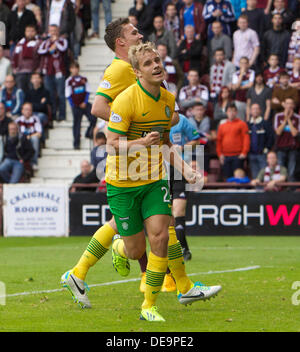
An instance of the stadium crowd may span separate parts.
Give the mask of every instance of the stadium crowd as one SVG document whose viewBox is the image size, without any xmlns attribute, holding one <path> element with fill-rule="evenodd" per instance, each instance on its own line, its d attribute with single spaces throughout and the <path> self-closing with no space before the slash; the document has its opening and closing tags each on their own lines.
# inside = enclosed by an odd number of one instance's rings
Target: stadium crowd
<svg viewBox="0 0 300 352">
<path fill-rule="evenodd" d="M 166 79 L 177 100 L 181 113 L 185 115 L 200 135 L 199 143 L 205 146 L 205 171 L 208 181 L 252 182 L 256 185 L 259 181 L 300 181 L 300 0 L 294 0 L 147 0 L 135 0 L 128 12 L 129 20 L 144 35 L 144 39 L 155 43 L 162 58 L 166 72 Z M 86 115 L 91 124 L 85 136 L 93 139 L 97 148 L 96 132 L 103 129 L 103 122 L 97 125 L 97 119 L 92 115 L 89 100 L 90 89 L 86 78 L 80 75 L 80 69 L 76 61 L 86 40 L 99 37 L 99 0 L 15 0 L 0 0 L 0 20 L 6 25 L 6 40 L 0 48 L 0 152 L 1 156 L 0 175 L 2 182 L 16 183 L 24 180 L 24 171 L 31 173 L 38 168 L 38 157 L 49 128 L 53 128 L 53 121 L 66 120 L 66 100 L 70 104 L 73 115 L 74 149 L 80 149 L 80 127 L 82 116 Z M 102 0 L 106 25 L 112 20 L 111 0 Z M 93 149 L 91 164 L 82 163 L 82 168 L 89 174 L 96 159 Z M 98 135 L 102 143 L 106 136 Z M 93 34 L 88 36 L 90 27 Z"/>
</svg>

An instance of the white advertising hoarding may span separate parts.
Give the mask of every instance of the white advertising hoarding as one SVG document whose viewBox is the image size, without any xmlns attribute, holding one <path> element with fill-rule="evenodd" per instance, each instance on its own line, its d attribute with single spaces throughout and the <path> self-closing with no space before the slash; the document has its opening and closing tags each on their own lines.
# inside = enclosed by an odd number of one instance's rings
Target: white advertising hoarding
<svg viewBox="0 0 300 352">
<path fill-rule="evenodd" d="M 9 237 L 20 236 L 24 237 L 45 236 L 43 237 L 53 236 L 57 237 L 64 236 L 68 236 L 69 226 L 68 185 L 28 184 L 19 184 L 9 185 L 5 184 L 3 187 L 3 220 L 4 236 Z"/>
</svg>

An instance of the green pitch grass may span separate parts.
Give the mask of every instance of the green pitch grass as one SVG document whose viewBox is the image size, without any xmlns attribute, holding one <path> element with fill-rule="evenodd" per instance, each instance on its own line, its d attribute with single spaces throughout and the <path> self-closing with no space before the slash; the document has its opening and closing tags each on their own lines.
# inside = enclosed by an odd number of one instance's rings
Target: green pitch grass
<svg viewBox="0 0 300 352">
<path fill-rule="evenodd" d="M 73 266 L 88 244 L 89 238 L 0 238 L 0 280 L 6 284 L 6 305 L 0 305 L 0 331 L 126 331 L 198 332 L 209 331 L 300 331 L 300 305 L 295 305 L 300 299 L 300 291 L 292 288 L 293 283 L 300 280 L 300 248 L 299 237 L 284 237 L 188 237 L 193 256 L 192 261 L 186 264 L 186 269 L 194 281 L 199 280 L 209 285 L 221 284 L 223 289 L 216 298 L 205 302 L 198 302 L 186 307 L 179 304 L 175 293 L 161 293 L 157 302 L 160 312 L 166 319 L 166 323 L 149 323 L 138 319 L 143 296 L 139 291 L 139 281 L 124 282 L 92 287 L 89 295 L 93 308 L 88 310 L 82 310 L 73 302 L 69 293 L 65 291 L 9 296 L 17 293 L 60 289 L 60 276 Z M 126 278 L 120 277 L 112 268 L 110 252 L 91 269 L 86 279 L 89 285 L 139 278 L 139 267 L 137 262 L 131 262 L 132 268 L 130 275 Z M 231 269 L 243 268 L 256 265 L 261 267 L 254 270 L 230 272 Z M 219 274 L 213 271 L 228 271 Z"/>
</svg>

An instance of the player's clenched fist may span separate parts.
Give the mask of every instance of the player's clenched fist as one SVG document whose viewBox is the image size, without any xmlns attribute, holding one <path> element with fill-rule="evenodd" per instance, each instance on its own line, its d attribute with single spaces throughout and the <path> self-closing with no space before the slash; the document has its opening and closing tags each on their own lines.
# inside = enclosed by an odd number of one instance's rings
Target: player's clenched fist
<svg viewBox="0 0 300 352">
<path fill-rule="evenodd" d="M 144 138 L 145 144 L 147 146 L 155 145 L 159 145 L 160 143 L 160 133 L 156 131 L 148 133 Z"/>
</svg>

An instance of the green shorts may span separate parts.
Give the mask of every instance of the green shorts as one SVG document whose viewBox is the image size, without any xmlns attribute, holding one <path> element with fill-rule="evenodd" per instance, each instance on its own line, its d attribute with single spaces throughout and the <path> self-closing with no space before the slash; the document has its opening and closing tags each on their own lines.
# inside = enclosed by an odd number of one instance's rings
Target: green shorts
<svg viewBox="0 0 300 352">
<path fill-rule="evenodd" d="M 164 214 L 172 216 L 170 195 L 168 183 L 166 180 L 160 180 L 146 185 L 135 187 L 117 187 L 107 183 L 107 198 L 110 209 L 115 218 L 115 219 L 119 233 L 123 236 L 131 236 L 143 230 L 144 226 L 144 220 L 150 216 Z"/>
</svg>

